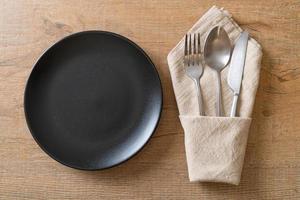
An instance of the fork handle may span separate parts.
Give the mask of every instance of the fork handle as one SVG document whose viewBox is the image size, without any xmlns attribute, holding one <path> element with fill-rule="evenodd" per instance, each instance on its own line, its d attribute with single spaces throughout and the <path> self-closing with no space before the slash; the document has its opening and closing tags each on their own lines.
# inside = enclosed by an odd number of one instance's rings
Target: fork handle
<svg viewBox="0 0 300 200">
<path fill-rule="evenodd" d="M 200 84 L 200 80 L 194 79 L 194 82 L 196 86 L 197 92 L 198 101 L 199 115 L 201 116 L 205 116 L 204 110 L 203 107 L 203 102 L 201 89 Z"/>
</svg>

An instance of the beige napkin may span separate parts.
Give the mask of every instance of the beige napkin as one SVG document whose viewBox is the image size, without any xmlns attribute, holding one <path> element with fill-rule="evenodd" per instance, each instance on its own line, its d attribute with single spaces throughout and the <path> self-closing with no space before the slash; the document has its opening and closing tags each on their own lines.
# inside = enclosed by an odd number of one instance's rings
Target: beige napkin
<svg viewBox="0 0 300 200">
<path fill-rule="evenodd" d="M 216 76 L 215 71 L 206 66 L 201 81 L 201 86 L 206 116 L 198 116 L 198 104 L 196 90 L 194 84 L 190 78 L 185 75 L 183 63 L 183 59 L 184 37 L 169 54 L 167 58 L 175 94 L 180 116 L 180 120 L 184 130 L 186 154 L 190 181 L 224 182 L 238 185 L 240 181 L 248 135 L 249 128 L 251 123 L 251 114 L 259 81 L 260 65 L 262 54 L 260 45 L 252 38 L 248 42 L 247 52 L 241 91 L 239 98 L 237 113 L 238 117 L 233 118 L 227 117 L 215 117 L 216 86 Z M 190 30 L 189 33 L 196 32 L 201 33 L 201 43 L 204 44 L 205 39 L 212 28 L 217 25 L 222 26 L 227 32 L 233 44 L 239 36 L 242 30 L 233 20 L 227 11 L 214 6 L 202 16 Z M 222 72 L 221 76 L 222 80 L 222 93 L 225 116 L 229 116 L 233 95 L 227 83 L 227 76 L 228 66 Z"/>
</svg>

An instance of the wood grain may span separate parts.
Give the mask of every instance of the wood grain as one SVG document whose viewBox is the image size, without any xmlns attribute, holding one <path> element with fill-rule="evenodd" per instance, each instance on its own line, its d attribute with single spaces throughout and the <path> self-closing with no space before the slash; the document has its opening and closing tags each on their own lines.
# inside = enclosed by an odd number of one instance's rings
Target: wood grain
<svg viewBox="0 0 300 200">
<path fill-rule="evenodd" d="M 222 1 L 204 0 L 200 1 L 156 0 L 151 1 L 141 0 L 131 1 L 103 0 L 77 1 L 1 0 L 0 5 L 0 199 L 151 199 L 300 199 L 300 58 L 300 0 L 236 1 L 232 0 Z M 162 118 L 158 129 L 148 145 L 136 157 L 122 165 L 105 171 L 91 172 L 79 171 L 65 167 L 49 158 L 33 140 L 25 123 L 23 109 L 23 95 L 25 83 L 34 63 L 41 53 L 54 42 L 70 33 L 91 29 L 109 30 L 124 35 L 139 44 L 150 56 L 156 65 L 162 80 L 164 95 L 164 104 Z M 166 59 L 167 54 L 199 17 L 216 2 L 231 12 L 237 22 L 259 41 L 263 48 L 263 55 L 261 78 L 253 115 L 253 121 L 249 138 L 241 184 L 237 186 L 211 183 L 189 183 L 188 179 L 184 148 L 183 131 L 180 124 Z"/>
</svg>

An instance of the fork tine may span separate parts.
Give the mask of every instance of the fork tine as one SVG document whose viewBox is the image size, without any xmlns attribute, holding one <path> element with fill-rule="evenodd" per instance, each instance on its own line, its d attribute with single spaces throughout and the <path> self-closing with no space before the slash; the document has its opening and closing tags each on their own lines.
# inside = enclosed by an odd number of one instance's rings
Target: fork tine
<svg viewBox="0 0 300 200">
<path fill-rule="evenodd" d="M 187 66 L 188 64 L 188 36 L 186 33 L 185 37 L 184 52 L 184 65 Z"/>
<path fill-rule="evenodd" d="M 188 46 L 188 40 L 187 42 L 188 38 L 188 36 L 186 33 L 185 37 L 185 41 L 184 50 L 184 56 L 187 56 L 188 54 L 188 49 L 187 44 Z"/>
<path fill-rule="evenodd" d="M 189 34 L 189 48 L 188 46 L 189 52 L 189 65 L 193 64 L 192 63 L 192 41 L 191 34 Z"/>
<path fill-rule="evenodd" d="M 197 53 L 196 55 L 197 52 L 196 51 L 196 44 L 197 46 L 196 39 L 196 34 L 193 34 L 193 65 L 196 64 Z"/>
<path fill-rule="evenodd" d="M 193 42 L 193 49 L 195 56 L 197 52 L 196 51 L 196 44 L 197 46 L 196 39 L 196 34 L 193 34 L 194 37 Z"/>
<path fill-rule="evenodd" d="M 198 54 L 201 54 L 201 50 L 200 37 L 200 33 L 196 34 L 198 35 L 198 42 L 197 40 L 198 46 Z"/>
<path fill-rule="evenodd" d="M 198 53 L 198 63 L 200 66 L 201 62 L 201 43 L 200 39 L 201 41 L 200 37 L 200 33 L 197 34 L 198 37 L 197 42 L 198 50 L 197 55 Z"/>
<path fill-rule="evenodd" d="M 190 42 L 192 42 L 191 38 L 191 34 L 189 34 L 189 55 L 193 54 L 192 53 L 192 43 Z"/>
</svg>

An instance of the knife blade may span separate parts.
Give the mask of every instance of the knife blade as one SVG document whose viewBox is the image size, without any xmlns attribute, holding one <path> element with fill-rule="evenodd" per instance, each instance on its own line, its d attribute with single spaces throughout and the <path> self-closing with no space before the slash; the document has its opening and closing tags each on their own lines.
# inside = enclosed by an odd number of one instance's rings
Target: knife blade
<svg viewBox="0 0 300 200">
<path fill-rule="evenodd" d="M 233 101 L 230 114 L 230 117 L 235 117 L 236 115 L 236 111 L 238 99 L 242 82 L 244 68 L 245 64 L 247 49 L 249 35 L 248 32 L 244 31 L 240 36 L 237 41 L 234 48 L 232 55 L 229 71 L 228 70 L 227 82 L 234 94 Z"/>
</svg>

